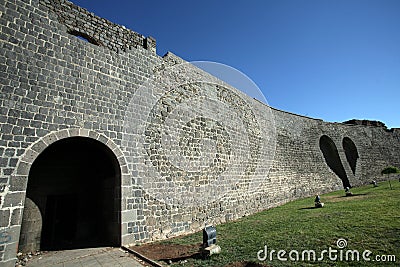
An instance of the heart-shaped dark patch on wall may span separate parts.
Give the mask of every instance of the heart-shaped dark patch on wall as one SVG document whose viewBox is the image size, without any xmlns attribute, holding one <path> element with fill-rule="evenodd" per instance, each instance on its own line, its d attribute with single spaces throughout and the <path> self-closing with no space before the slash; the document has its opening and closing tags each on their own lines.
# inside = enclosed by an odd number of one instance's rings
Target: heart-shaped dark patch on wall
<svg viewBox="0 0 400 267">
<path fill-rule="evenodd" d="M 344 188 L 348 187 L 350 188 L 351 186 L 349 181 L 347 175 L 340 158 L 337 148 L 335 144 L 331 138 L 325 135 L 324 135 L 320 137 L 319 145 L 324 157 L 327 164 L 338 177 L 342 180 Z"/>
<path fill-rule="evenodd" d="M 357 159 L 358 161 L 359 156 L 356 145 L 354 143 L 350 138 L 346 137 L 345 137 L 342 144 L 345 152 L 346 158 L 349 164 L 354 175 L 355 175 L 356 169 Z"/>
</svg>

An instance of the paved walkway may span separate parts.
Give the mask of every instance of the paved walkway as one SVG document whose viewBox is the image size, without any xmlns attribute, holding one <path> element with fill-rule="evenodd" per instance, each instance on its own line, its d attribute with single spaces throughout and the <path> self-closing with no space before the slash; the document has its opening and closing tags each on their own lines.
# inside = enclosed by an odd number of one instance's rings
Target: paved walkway
<svg viewBox="0 0 400 267">
<path fill-rule="evenodd" d="M 103 247 L 105 248 L 96 248 L 82 249 L 58 251 L 54 251 L 46 252 L 40 255 L 32 257 L 28 262 L 26 266 L 31 267 L 73 267 L 77 266 L 82 267 L 93 267 L 97 266 L 108 267 L 118 267 L 122 266 L 127 267 L 138 267 L 149 266 L 139 262 L 140 260 L 136 259 L 130 254 L 119 248 Z"/>
</svg>

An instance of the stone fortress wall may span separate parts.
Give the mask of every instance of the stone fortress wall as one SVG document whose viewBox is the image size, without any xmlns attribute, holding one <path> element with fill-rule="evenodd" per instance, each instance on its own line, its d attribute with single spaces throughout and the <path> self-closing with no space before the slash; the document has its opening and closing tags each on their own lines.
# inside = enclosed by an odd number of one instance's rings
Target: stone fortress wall
<svg viewBox="0 0 400 267">
<path fill-rule="evenodd" d="M 400 134 L 398 129 L 389 131 L 383 127 L 324 122 L 271 108 L 207 74 L 170 53 L 161 58 L 156 53 L 156 42 L 152 37 L 146 37 L 101 18 L 65 0 L 0 0 L 0 58 L 1 84 L 0 129 L 0 265 L 13 266 L 17 251 L 40 249 L 44 241 L 41 231 L 54 222 L 46 217 L 60 216 L 60 210 L 49 205 L 51 198 L 61 205 L 72 201 L 79 211 L 79 220 L 67 222 L 85 226 L 93 222 L 80 213 L 101 213 L 102 207 L 109 212 L 95 219 L 105 221 L 106 240 L 115 245 L 126 245 L 160 239 L 200 230 L 206 224 L 217 224 L 232 220 L 306 196 L 369 183 L 373 179 L 381 179 L 380 170 L 389 165 L 400 166 Z M 79 166 L 78 179 L 69 178 L 67 168 L 61 164 Z M 89 234 L 89 230 L 76 226 L 73 235 L 82 238 Z M 61 237 L 50 235 L 47 245 L 51 247 Z M 110 200 L 106 203 L 98 198 L 97 191 Z M 71 195 L 84 199 L 75 203 Z M 55 161 L 55 154 L 63 161 Z M 102 168 L 109 163 L 111 169 Z"/>
</svg>

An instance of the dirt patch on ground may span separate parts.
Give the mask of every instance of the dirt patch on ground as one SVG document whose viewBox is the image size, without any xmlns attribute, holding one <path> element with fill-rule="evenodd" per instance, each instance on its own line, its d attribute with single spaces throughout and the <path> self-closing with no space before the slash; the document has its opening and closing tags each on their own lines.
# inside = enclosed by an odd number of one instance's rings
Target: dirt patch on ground
<svg viewBox="0 0 400 267">
<path fill-rule="evenodd" d="M 323 203 L 325 199 L 325 202 L 335 202 L 350 201 L 362 199 L 366 198 L 369 196 L 366 194 L 354 194 L 351 196 L 326 196 L 322 201 Z"/>
<path fill-rule="evenodd" d="M 145 244 L 140 246 L 132 247 L 132 249 L 152 260 L 168 262 L 176 262 L 184 260 L 190 258 L 197 258 L 201 257 L 200 251 L 202 244 L 198 242 L 198 244 L 185 245 L 175 244 Z"/>
<path fill-rule="evenodd" d="M 190 258 L 194 259 L 198 259 L 202 257 L 200 252 L 202 245 L 201 243 L 188 245 L 172 244 L 165 243 L 167 244 L 145 244 L 140 246 L 130 247 L 135 251 L 143 255 L 152 260 L 158 261 L 162 261 L 166 263 L 170 263 L 183 261 Z M 267 267 L 267 265 L 263 265 L 258 263 L 240 261 L 242 262 L 234 262 L 227 265 L 224 267 Z"/>
<path fill-rule="evenodd" d="M 325 204 L 334 203 L 346 201 L 350 201 L 359 200 L 363 199 L 368 198 L 368 194 L 354 194 L 351 196 L 344 196 L 346 195 L 338 196 L 325 196 L 320 200 Z M 304 210 L 317 209 L 317 207 L 313 206 L 308 206 L 310 207 L 305 207 L 298 209 L 300 210 Z"/>
</svg>

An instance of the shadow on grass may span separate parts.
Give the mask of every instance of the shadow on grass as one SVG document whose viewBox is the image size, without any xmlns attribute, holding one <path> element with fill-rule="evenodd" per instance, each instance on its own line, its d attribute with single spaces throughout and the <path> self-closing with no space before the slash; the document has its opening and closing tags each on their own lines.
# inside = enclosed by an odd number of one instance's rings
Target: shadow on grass
<svg viewBox="0 0 400 267">
<path fill-rule="evenodd" d="M 349 198 L 358 196 L 362 196 L 369 195 L 364 193 L 360 194 L 353 193 L 352 195 L 346 195 L 338 196 L 338 198 Z"/>
<path fill-rule="evenodd" d="M 305 207 L 298 209 L 301 210 L 307 210 L 316 209 L 318 208 L 314 206 L 312 207 Z"/>
</svg>

